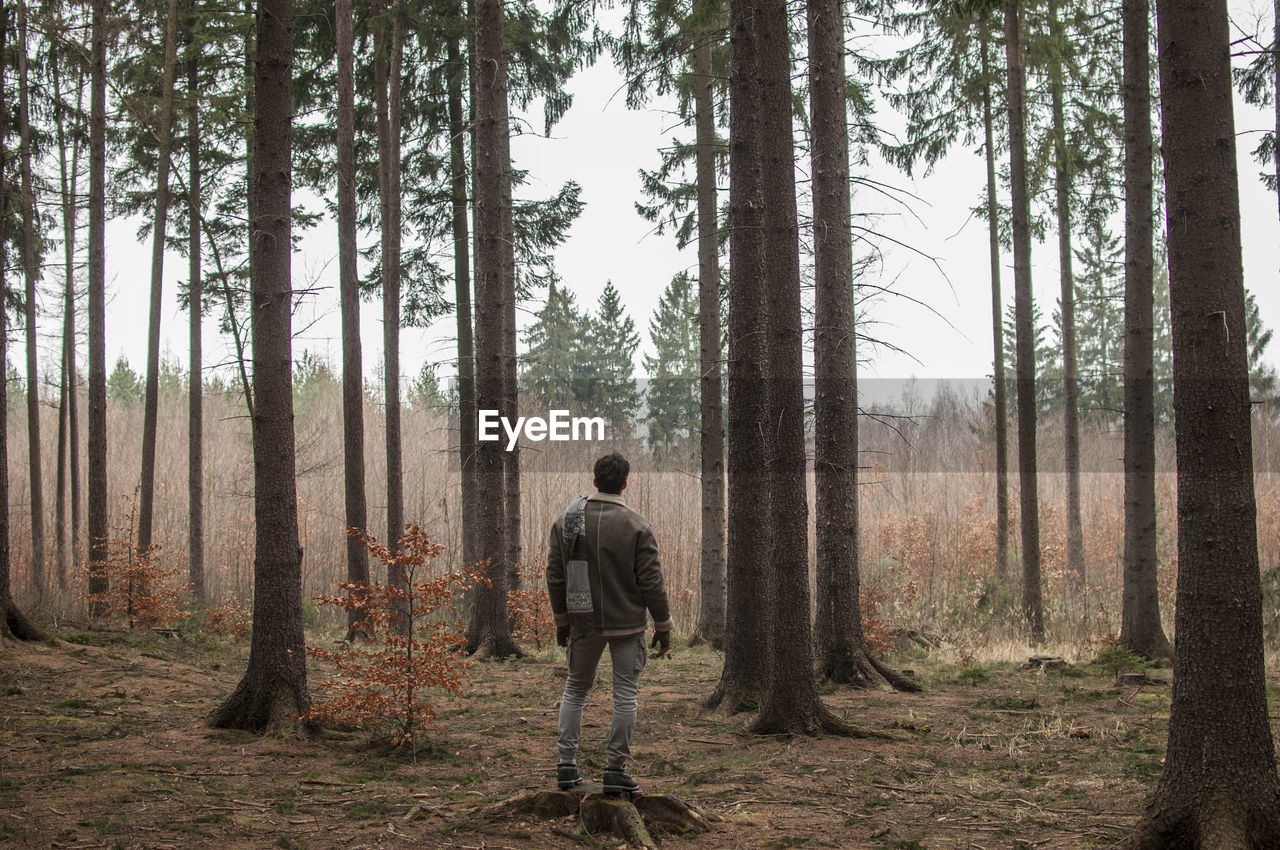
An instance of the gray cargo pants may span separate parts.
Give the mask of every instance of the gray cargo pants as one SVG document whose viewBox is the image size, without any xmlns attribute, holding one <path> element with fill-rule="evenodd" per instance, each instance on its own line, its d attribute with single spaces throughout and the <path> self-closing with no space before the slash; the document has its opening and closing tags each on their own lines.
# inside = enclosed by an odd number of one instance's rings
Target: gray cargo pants
<svg viewBox="0 0 1280 850">
<path fill-rule="evenodd" d="M 632 636 L 608 638 L 596 635 L 571 639 L 567 648 L 568 676 L 560 707 L 557 745 L 559 762 L 565 764 L 576 764 L 576 757 L 581 731 L 583 709 L 605 646 L 609 646 L 612 663 L 613 714 L 607 753 L 607 769 L 624 768 L 630 756 L 630 744 L 637 717 L 639 678 L 647 659 L 645 634 L 641 632 Z"/>
</svg>

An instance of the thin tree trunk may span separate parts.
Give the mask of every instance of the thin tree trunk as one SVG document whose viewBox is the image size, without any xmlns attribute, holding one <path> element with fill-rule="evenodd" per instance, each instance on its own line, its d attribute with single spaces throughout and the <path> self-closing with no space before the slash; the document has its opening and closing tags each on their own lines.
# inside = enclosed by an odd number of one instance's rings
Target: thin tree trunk
<svg viewBox="0 0 1280 850">
<path fill-rule="evenodd" d="M 199 102 L 199 76 L 200 46 L 195 31 L 195 22 L 198 0 L 193 0 L 191 28 L 187 62 L 189 172 L 188 189 L 189 329 L 188 450 L 188 580 L 196 600 L 201 604 L 208 602 L 204 566 L 203 364 L 202 349 L 203 290 L 201 225 L 202 191 L 201 180 Z"/>
<path fill-rule="evenodd" d="M 1264 659 L 1239 204 L 1227 5 L 1225 1 L 1208 5 L 1190 0 L 1157 0 L 1173 351 L 1178 534 L 1178 564 L 1173 685 L 1165 766 L 1145 818 L 1129 838 L 1128 847 L 1280 847 L 1280 786 L 1269 719 Z"/>
<path fill-rule="evenodd" d="M 336 0 L 336 29 L 338 72 L 337 156 L 338 178 L 339 262 L 343 357 L 344 496 L 346 527 L 365 533 L 368 529 L 364 450 L 364 402 L 360 321 L 354 138 L 354 40 L 352 0 Z M 349 533 L 346 542 L 347 582 L 369 584 L 370 576 L 367 548 L 357 536 Z M 354 609 L 348 612 L 348 640 L 353 639 L 365 613 Z"/>
<path fill-rule="evenodd" d="M 247 373 L 243 333 L 236 317 L 235 308 L 235 296 L 229 282 L 229 278 L 222 262 L 220 249 L 214 233 L 208 231 L 207 223 L 202 216 L 201 226 L 212 250 L 216 272 L 221 282 L 224 300 L 226 304 L 228 324 L 231 330 L 233 345 L 236 351 L 237 365 L 248 416 L 252 422 L 254 412 L 252 386 Z"/>
<path fill-rule="evenodd" d="M 506 330 L 505 307 L 508 284 L 502 279 L 515 264 L 503 256 L 514 248 L 505 238 L 512 209 L 503 203 L 511 195 L 502 185 L 511 179 L 508 125 L 507 70 L 504 41 L 505 19 L 502 0 L 479 0 L 475 7 L 475 107 L 474 179 L 475 183 L 477 402 L 478 409 L 504 410 L 508 390 L 504 362 Z M 510 633 L 507 605 L 509 563 L 503 445 L 496 441 L 483 441 L 477 453 L 477 486 L 480 496 L 477 518 L 477 552 L 489 585 L 476 588 L 473 615 L 467 630 L 468 650 L 478 657 L 502 657 L 519 653 Z"/>
<path fill-rule="evenodd" d="M 75 387 L 74 328 L 74 266 L 76 211 L 75 197 L 79 150 L 78 133 L 74 141 L 69 175 L 64 111 L 59 105 L 54 106 L 56 137 L 59 150 L 59 179 L 63 226 L 64 272 L 62 351 L 60 361 L 59 415 L 55 510 L 57 575 L 59 590 L 65 591 L 69 584 L 68 536 L 67 497 L 67 482 L 70 459 L 74 456 L 75 448 L 69 445 Z M 60 100 L 62 94 L 59 63 L 54 61 L 50 68 L 54 90 Z M 78 119 L 80 112 L 78 102 L 76 114 Z"/>
<path fill-rule="evenodd" d="M 844 21 L 841 0 L 813 0 L 807 5 L 811 118 L 810 122 L 815 266 L 815 452 L 817 564 L 816 642 L 818 675 L 830 681 L 864 687 L 885 680 L 904 690 L 920 690 L 918 686 L 873 659 L 864 640 L 860 607 L 860 585 L 858 499 L 858 417 L 855 324 L 852 271 L 851 205 L 849 189 L 848 127 L 845 102 Z"/>
<path fill-rule="evenodd" d="M 1063 364 L 1063 393 L 1064 459 L 1066 484 L 1067 568 L 1076 578 L 1083 594 L 1085 583 L 1084 543 L 1080 499 L 1080 432 L 1076 349 L 1074 277 L 1072 268 L 1071 197 L 1072 165 L 1067 147 L 1063 96 L 1062 63 L 1056 56 L 1050 65 L 1050 88 L 1054 143 L 1056 216 L 1057 220 L 1060 276 L 1060 306 Z M 1062 37 L 1056 1 L 1050 0 L 1048 11 L 1055 49 L 1062 50 Z"/>
<path fill-rule="evenodd" d="M 253 630 L 248 667 L 237 689 L 210 717 L 211 726 L 262 731 L 288 725 L 309 707 L 301 601 L 302 554 L 298 533 L 291 355 L 291 158 L 292 0 L 259 0 L 257 23 L 257 60 L 255 64 L 255 132 L 252 180 L 256 218 L 250 222 L 250 260 L 255 410 L 253 433 L 255 499 L 255 542 Z"/>
<path fill-rule="evenodd" d="M 475 358 L 472 317 L 471 260 L 469 241 L 467 164 L 465 146 L 467 127 L 463 111 L 462 85 L 468 75 L 459 40 L 449 40 L 447 61 L 451 70 L 448 85 L 448 104 L 450 127 L 450 158 L 455 281 L 456 320 L 458 344 L 459 416 L 459 451 L 461 490 L 462 560 L 465 567 L 472 567 L 477 562 L 475 532 L 477 509 L 476 467 L 477 429 L 475 374 Z"/>
<path fill-rule="evenodd" d="M 710 23 L 699 30 L 693 52 L 698 222 L 699 296 L 699 371 L 701 500 L 700 599 L 699 619 L 691 644 L 703 642 L 723 650 L 726 615 L 725 502 L 724 432 L 721 371 L 722 347 L 717 188 L 715 160 L 717 152 L 712 51 L 717 37 Z M 711 0 L 719 19 L 719 0 Z"/>
<path fill-rule="evenodd" d="M 166 10 L 165 51 L 159 122 L 156 132 L 158 147 L 158 166 L 152 252 L 147 370 L 145 391 L 140 494 L 137 516 L 138 529 L 137 546 L 139 552 L 145 552 L 152 543 L 158 401 L 159 355 L 164 255 L 169 201 L 169 175 L 171 167 L 172 121 L 176 68 L 177 0 L 168 0 Z"/>
<path fill-rule="evenodd" d="M 999 215 L 996 192 L 995 150 L 991 101 L 992 75 L 989 58 L 989 20 L 984 14 L 979 20 L 979 30 L 983 84 L 982 88 L 985 156 L 987 171 L 987 206 L 992 298 L 993 357 L 996 472 L 996 573 L 1002 584 L 1009 580 L 1008 420 L 1004 360 L 1003 317 L 1003 302 L 1001 290 Z"/>
<path fill-rule="evenodd" d="M 502 270 L 501 274 L 504 317 L 503 336 L 504 401 L 503 414 L 511 421 L 515 421 L 519 415 L 516 306 L 516 274 L 514 252 L 515 237 L 514 233 L 510 138 L 508 132 L 499 141 L 502 150 L 501 157 L 505 175 L 501 183 L 501 204 L 503 233 Z M 518 442 L 504 456 L 504 488 L 508 579 L 507 584 L 508 590 L 520 588 L 518 567 L 522 560 L 522 533 L 520 449 Z"/>
<path fill-rule="evenodd" d="M 786 0 L 754 0 L 761 113 L 760 125 L 761 181 L 763 197 L 769 200 L 762 209 L 762 237 L 767 298 L 768 428 L 764 434 L 774 445 L 767 476 L 772 497 L 769 526 L 772 556 L 769 628 L 768 674 L 759 715 L 750 728 L 758 734 L 840 732 L 847 728 L 824 706 L 815 688 L 808 560 L 808 513 L 803 384 L 803 342 L 797 211 L 795 201 L 794 150 L 790 45 Z M 842 34 L 840 25 L 826 22 Z"/>
<path fill-rule="evenodd" d="M 25 0 L 19 5 L 19 128 L 21 148 L 21 211 L 23 227 L 23 261 L 25 285 L 25 315 L 29 478 L 31 506 L 32 580 L 39 597 L 43 598 L 47 586 L 44 526 L 38 373 L 37 363 L 36 303 L 40 264 L 36 246 L 35 221 L 35 198 L 32 182 L 32 165 L 27 48 L 27 8 Z"/>
<path fill-rule="evenodd" d="M 386 36 L 386 23 L 377 24 L 375 83 L 377 95 L 381 209 L 381 253 L 384 361 L 385 442 L 387 485 L 387 543 L 394 547 L 404 532 L 404 522 L 399 355 L 401 230 L 400 167 L 401 64 L 405 30 L 404 13 L 397 1 L 391 8 L 390 40 Z M 408 581 L 401 566 L 392 564 L 387 567 L 387 584 L 403 585 Z"/>
<path fill-rule="evenodd" d="M 764 625 L 769 586 L 766 579 L 770 534 L 768 518 L 772 498 L 765 475 L 772 445 L 765 436 L 767 371 L 765 337 L 760 332 L 767 318 L 761 227 L 762 192 L 760 150 L 760 96 L 754 3 L 735 0 L 729 4 L 730 50 L 730 302 L 728 318 L 727 493 L 726 606 L 725 655 L 721 678 L 704 705 L 731 714 L 756 707 L 765 681 L 768 632 Z"/>
<path fill-rule="evenodd" d="M 1275 114 L 1274 151 L 1277 198 L 1278 205 L 1280 205 L 1280 0 L 1276 0 L 1273 4 L 1273 47 L 1272 47 L 1274 105 Z"/>
<path fill-rule="evenodd" d="M 9 514 L 7 428 L 8 371 L 6 367 L 0 379 L 0 639 L 39 640 L 46 637 L 17 606 L 12 596 L 9 530 Z M 6 231 L 7 216 L 0 215 L 0 292 L 7 292 L 6 280 L 8 239 Z M 9 109 L 0 110 L 0 186 L 6 185 L 6 165 L 8 158 L 4 145 L 8 137 L 7 121 Z M 7 309 L 0 309 L 0 364 L 7 364 Z M 0 3 L 0 56 L 5 56 L 9 23 L 9 9 Z M 0 62 L 0 103 L 7 104 L 5 88 L 7 65 Z"/>
<path fill-rule="evenodd" d="M 88 260 L 88 333 L 89 337 L 88 366 L 89 375 L 87 439 L 87 512 L 89 591 L 90 595 L 100 595 L 108 591 L 108 578 L 104 568 L 108 555 L 106 391 L 105 312 L 105 178 L 106 26 L 107 0 L 94 0 L 92 8 L 89 229 Z"/>
<path fill-rule="evenodd" d="M 1124 568 L 1120 643 L 1149 658 L 1172 658 L 1172 649 L 1161 625 L 1158 588 L 1153 336 L 1153 145 L 1150 119 L 1149 38 L 1149 0 L 1125 0 L 1123 7 L 1124 52 L 1123 95 L 1125 142 L 1125 295 L 1124 406 Z"/>
<path fill-rule="evenodd" d="M 1037 644 L 1045 638 L 1040 570 L 1041 562 L 1039 538 L 1036 448 L 1035 360 L 1030 255 L 1031 248 L 1029 200 L 1026 169 L 1025 104 L 1025 78 L 1022 23 L 1018 0 L 1006 0 L 1005 21 L 1008 91 L 1010 161 L 1014 255 L 1016 348 L 1016 379 L 1023 577 L 1022 604 L 1032 642 Z"/>
</svg>

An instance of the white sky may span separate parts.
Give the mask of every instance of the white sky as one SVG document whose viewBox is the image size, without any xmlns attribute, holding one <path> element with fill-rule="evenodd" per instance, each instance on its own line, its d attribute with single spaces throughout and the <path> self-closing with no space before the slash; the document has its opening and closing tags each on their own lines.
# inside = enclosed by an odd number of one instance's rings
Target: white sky
<svg viewBox="0 0 1280 850">
<path fill-rule="evenodd" d="M 644 111 L 627 110 L 619 76 L 606 58 L 568 83 L 575 103 L 549 140 L 528 134 L 512 140 L 516 165 L 530 170 L 529 195 L 549 196 L 568 178 L 581 183 L 586 209 L 557 253 L 557 269 L 582 306 L 593 308 L 606 280 L 613 280 L 648 349 L 648 320 L 672 274 L 682 269 L 696 270 L 695 248 L 677 251 L 672 236 L 658 236 L 633 208 L 640 196 L 638 168 L 655 168 L 659 150 L 677 134 L 687 134 L 664 104 Z M 919 250 L 926 257 L 884 242 L 884 260 L 872 278 L 932 307 L 939 315 L 903 299 L 888 299 L 874 307 L 875 335 L 907 351 L 907 355 L 881 349 L 863 373 L 866 378 L 979 378 L 990 373 L 991 346 L 988 244 L 985 222 L 968 217 L 986 179 L 982 159 L 975 151 L 959 148 L 928 177 L 912 181 L 882 164 L 869 175 L 908 190 L 921 199 L 907 216 L 873 193 L 855 197 L 855 210 L 891 213 L 877 227 L 889 236 Z M 1275 195 L 1262 188 L 1249 153 L 1274 117 L 1236 101 L 1246 285 L 1255 293 L 1266 327 L 1280 327 L 1280 288 L 1275 284 L 1280 262 L 1280 223 Z M 108 369 L 121 354 L 139 371 L 145 363 L 150 244 L 136 242 L 134 221 L 113 221 L 108 228 Z M 307 234 L 293 264 L 297 287 L 318 287 L 295 319 L 295 358 L 306 348 L 340 364 L 341 341 L 337 299 L 336 226 L 328 222 Z M 439 374 L 451 373 L 454 318 L 448 315 L 429 330 L 407 329 L 402 332 L 402 372 L 410 381 L 426 360 L 443 364 Z M 186 277 L 186 259 L 169 254 L 166 264 L 161 350 L 186 362 L 188 317 L 175 303 L 176 281 Z M 1049 242 L 1033 244 L 1034 295 L 1048 317 L 1058 293 L 1056 237 L 1050 232 Z M 381 315 L 378 303 L 363 305 L 362 330 L 367 377 L 373 377 L 381 360 Z M 230 357 L 230 341 L 216 336 L 216 323 L 206 322 L 206 367 Z M 47 300 L 42 335 L 48 335 L 45 351 L 54 351 L 55 319 L 61 308 Z M 1005 256 L 1005 298 L 1012 293 L 1011 257 Z M 1280 364 L 1279 341 L 1268 352 L 1271 365 Z M 526 126 L 542 127 L 537 105 Z M 522 326 L 539 304 L 523 305 Z M 361 245 L 373 244 L 376 233 L 363 233 Z"/>
</svg>

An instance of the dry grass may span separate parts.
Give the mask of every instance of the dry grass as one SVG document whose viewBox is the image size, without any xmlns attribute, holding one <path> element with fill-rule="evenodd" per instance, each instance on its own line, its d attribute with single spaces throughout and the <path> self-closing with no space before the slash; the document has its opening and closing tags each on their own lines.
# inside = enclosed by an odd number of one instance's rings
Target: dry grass
<svg viewBox="0 0 1280 850">
<path fill-rule="evenodd" d="M 880 613 L 892 625 L 945 635 L 974 658 L 1016 658 L 1024 653 L 1018 608 L 1017 479 L 1011 476 L 1012 577 L 995 576 L 993 434 L 979 400 L 942 392 L 928 405 L 906 397 L 899 408 L 913 419 L 862 419 L 861 442 L 865 467 L 861 489 L 862 569 L 869 590 L 885 594 Z M 1042 554 L 1050 646 L 1066 658 L 1088 653 L 1090 641 L 1118 631 L 1123 541 L 1123 485 L 1120 431 L 1095 422 L 1085 425 L 1082 485 L 1087 564 L 1084 584 L 1066 570 L 1061 437 L 1052 421 L 1040 433 Z M 253 551 L 252 472 L 248 422 L 238 395 L 217 393 L 206 397 L 206 566 L 211 600 L 245 604 L 251 599 Z M 298 492 L 306 596 L 331 591 L 345 578 L 340 386 L 320 379 L 299 390 L 297 400 Z M 609 441 L 634 461 L 627 500 L 653 522 L 661 545 L 678 627 L 687 631 L 697 619 L 700 516 L 697 461 L 654 463 L 640 439 Z M 459 475 L 452 423 L 437 410 L 408 408 L 403 415 L 406 515 L 447 547 L 442 563 L 453 565 L 460 559 Z M 590 465 L 606 446 L 596 443 L 532 443 L 522 450 L 524 561 L 534 565 L 542 559 L 550 524 L 573 496 L 590 490 Z M 164 566 L 186 571 L 186 398 L 179 389 L 161 394 L 155 527 Z M 13 580 L 22 602 L 50 622 L 81 614 L 83 604 L 68 591 L 37 600 L 31 594 L 25 422 L 22 405 L 10 405 L 9 440 Z M 1255 437 L 1260 556 L 1264 575 L 1280 569 L 1280 424 L 1258 413 Z M 142 407 L 112 402 L 109 408 L 109 482 L 112 497 L 132 493 L 138 479 Z M 1171 629 L 1176 553 L 1175 496 L 1171 438 L 1162 434 L 1158 447 L 1161 471 L 1158 494 L 1162 601 L 1167 630 Z M 385 462 L 379 405 L 366 404 L 366 474 L 371 532 L 385 538 Z M 1267 592 L 1269 642 L 1280 647 L 1280 576 L 1278 571 Z M 46 527 L 52 535 L 54 444 L 45 445 Z M 56 435 L 56 409 L 45 406 L 44 434 Z M 119 511 L 120 498 L 108 498 L 113 511 Z"/>
</svg>

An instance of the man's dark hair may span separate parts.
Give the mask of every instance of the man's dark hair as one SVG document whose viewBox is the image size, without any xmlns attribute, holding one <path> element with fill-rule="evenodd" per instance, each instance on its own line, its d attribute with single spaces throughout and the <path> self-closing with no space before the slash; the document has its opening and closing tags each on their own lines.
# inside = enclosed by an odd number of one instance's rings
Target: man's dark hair
<svg viewBox="0 0 1280 850">
<path fill-rule="evenodd" d="M 620 454 L 616 452 L 604 456 L 597 460 L 594 467 L 594 475 L 598 489 L 601 493 L 620 494 L 629 474 L 629 462 Z"/>
</svg>

